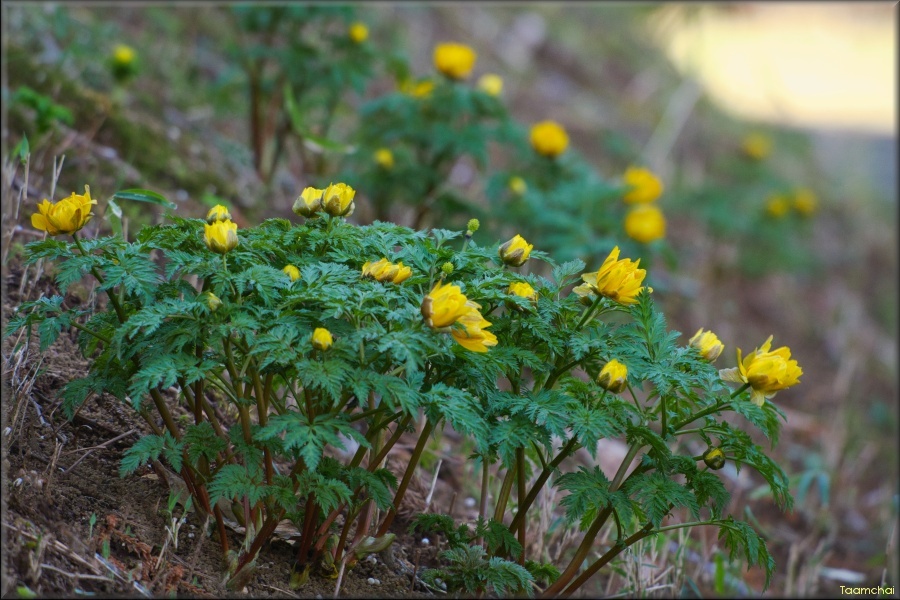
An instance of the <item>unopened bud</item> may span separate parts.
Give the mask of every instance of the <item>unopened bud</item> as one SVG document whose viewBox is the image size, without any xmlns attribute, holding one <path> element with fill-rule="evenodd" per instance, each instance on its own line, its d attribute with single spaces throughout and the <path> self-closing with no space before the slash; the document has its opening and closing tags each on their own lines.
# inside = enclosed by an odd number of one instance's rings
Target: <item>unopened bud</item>
<svg viewBox="0 0 900 600">
<path fill-rule="evenodd" d="M 722 469 L 726 461 L 725 453 L 719 448 L 710 448 L 703 456 L 704 463 L 711 469 L 716 470 Z"/>
<path fill-rule="evenodd" d="M 445 262 L 441 267 L 441 271 L 446 275 L 450 275 L 454 270 L 454 265 L 450 262 Z"/>
</svg>

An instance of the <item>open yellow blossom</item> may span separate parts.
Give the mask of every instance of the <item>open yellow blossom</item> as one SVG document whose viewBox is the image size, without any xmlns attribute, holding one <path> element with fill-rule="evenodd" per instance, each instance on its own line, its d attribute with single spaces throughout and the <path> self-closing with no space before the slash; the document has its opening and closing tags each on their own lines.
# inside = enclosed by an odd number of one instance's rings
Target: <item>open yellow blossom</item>
<svg viewBox="0 0 900 600">
<path fill-rule="evenodd" d="M 389 262 L 385 257 L 375 262 L 367 261 L 362 268 L 362 274 L 367 277 L 371 277 L 380 282 L 387 282 L 400 283 L 408 278 L 411 274 L 411 270 L 409 266 L 404 266 L 401 261 L 396 264 Z"/>
<path fill-rule="evenodd" d="M 702 357 L 710 362 L 714 362 L 720 355 L 724 349 L 724 345 L 712 331 L 704 331 L 701 327 L 689 341 L 689 346 L 696 348 Z"/>
<path fill-rule="evenodd" d="M 454 43 L 443 43 L 436 46 L 434 50 L 434 64 L 437 70 L 449 78 L 459 80 L 464 79 L 469 76 L 474 66 L 477 56 L 476 52 L 470 47 L 462 44 Z"/>
<path fill-rule="evenodd" d="M 623 175 L 623 183 L 629 189 L 623 196 L 624 202 L 629 204 L 654 202 L 663 193 L 663 184 L 655 174 L 647 168 L 630 166 L 626 170 Z"/>
<path fill-rule="evenodd" d="M 622 363 L 615 359 L 608 361 L 599 374 L 597 381 L 600 386 L 612 393 L 616 394 L 621 392 L 626 388 L 627 380 L 627 367 Z"/>
<path fill-rule="evenodd" d="M 211 224 L 218 221 L 230 221 L 232 217 L 227 207 L 223 205 L 219 204 L 212 207 L 207 213 L 206 218 L 207 223 Z"/>
<path fill-rule="evenodd" d="M 633 304 L 638 302 L 637 297 L 643 288 L 641 285 L 646 275 L 646 270 L 638 268 L 640 260 L 636 261 L 629 259 L 618 260 L 620 250 L 617 245 L 607 257 L 597 272 L 583 274 L 582 278 L 585 284 L 574 288 L 573 291 L 580 296 L 584 297 L 590 294 L 597 294 L 611 299 L 622 304 Z"/>
<path fill-rule="evenodd" d="M 757 161 L 762 160 L 771 154 L 772 142 L 769 136 L 756 132 L 750 134 L 745 137 L 742 143 L 742 150 L 745 155 L 750 158 Z"/>
<path fill-rule="evenodd" d="M 96 204 L 96 200 L 91 199 L 89 186 L 85 184 L 85 194 L 73 194 L 55 203 L 45 199 L 37 206 L 38 212 L 31 215 L 31 222 L 33 227 L 38 230 L 45 231 L 51 235 L 72 234 L 83 228 L 93 215 L 91 206 Z"/>
<path fill-rule="evenodd" d="M 765 208 L 766 212 L 770 217 L 778 219 L 786 215 L 790 208 L 790 204 L 787 198 L 780 194 L 771 194 L 767 199 Z"/>
<path fill-rule="evenodd" d="M 485 330 L 492 325 L 480 314 L 480 305 L 468 300 L 467 305 L 470 310 L 455 322 L 463 327 L 455 327 L 451 330 L 451 334 L 458 343 L 470 351 L 479 352 L 488 352 L 488 347 L 497 345 L 497 339 L 494 334 Z"/>
<path fill-rule="evenodd" d="M 796 189 L 793 195 L 793 207 L 795 211 L 801 215 L 806 216 L 812 215 L 816 210 L 818 205 L 818 201 L 813 191 L 807 188 Z"/>
<path fill-rule="evenodd" d="M 432 328 L 438 329 L 450 326 L 472 309 L 467 304 L 468 300 L 459 287 L 455 285 L 438 282 L 423 300 L 421 307 L 421 312 L 427 325 Z"/>
<path fill-rule="evenodd" d="M 295 214 L 308 218 L 312 217 L 316 212 L 322 208 L 322 200 L 325 190 L 312 187 L 306 187 L 294 202 L 292 209 Z"/>
<path fill-rule="evenodd" d="M 502 244 L 499 248 L 498 253 L 502 261 L 506 264 L 515 267 L 520 267 L 528 260 L 530 253 L 534 245 L 528 243 L 521 235 L 517 234 L 513 238 Z"/>
<path fill-rule="evenodd" d="M 343 183 L 331 184 L 325 189 L 322 199 L 322 204 L 325 212 L 332 216 L 348 216 L 352 213 L 355 206 L 353 201 L 356 191 L 351 187 Z"/>
<path fill-rule="evenodd" d="M 565 151 L 569 143 L 569 138 L 564 128 L 555 121 L 546 120 L 533 125 L 530 131 L 530 141 L 532 146 L 537 153 L 551 158 L 559 155 Z"/>
<path fill-rule="evenodd" d="M 524 195 L 527 191 L 527 185 L 523 178 L 517 176 L 513 176 L 508 183 L 509 188 L 515 195 L 520 196 Z"/>
<path fill-rule="evenodd" d="M 762 406 L 766 400 L 774 396 L 776 392 L 799 383 L 799 378 L 803 373 L 796 360 L 791 359 L 790 349 L 784 346 L 770 352 L 773 336 L 770 335 L 764 344 L 742 359 L 741 349 L 737 348 L 737 367 L 729 369 L 720 369 L 720 377 L 726 381 L 749 384 L 751 391 L 751 401 L 758 406 Z"/>
<path fill-rule="evenodd" d="M 356 22 L 351 24 L 348 30 L 348 34 L 350 38 L 354 43 L 359 44 L 363 42 L 368 38 L 369 32 L 367 27 L 364 23 Z"/>
<path fill-rule="evenodd" d="M 394 164 L 394 158 L 391 150 L 384 148 L 379 148 L 374 154 L 374 159 L 376 163 L 383 168 L 389 170 L 393 168 Z"/>
<path fill-rule="evenodd" d="M 134 50 L 129 46 L 123 44 L 119 44 L 114 48 L 112 56 L 114 63 L 124 66 L 130 65 L 134 61 L 136 54 Z"/>
<path fill-rule="evenodd" d="M 237 225 L 229 219 L 225 221 L 217 221 L 212 224 L 204 224 L 205 229 L 204 242 L 210 250 L 219 254 L 224 254 L 232 250 L 240 243 L 237 234 Z"/>
<path fill-rule="evenodd" d="M 526 282 L 515 282 L 510 285 L 508 289 L 508 293 L 517 296 L 533 300 L 537 298 L 537 294 L 533 287 Z"/>
<path fill-rule="evenodd" d="M 300 270 L 295 266 L 290 264 L 285 266 L 282 270 L 285 274 L 287 274 L 292 282 L 297 280 L 300 276 Z"/>
<path fill-rule="evenodd" d="M 333 344 L 333 337 L 329 330 L 322 328 L 316 328 L 311 337 L 311 343 L 314 348 L 320 351 L 327 351 Z"/>
<path fill-rule="evenodd" d="M 493 74 L 484 74 L 479 79 L 478 84 L 478 88 L 491 96 L 498 96 L 501 94 L 503 86 L 503 80 L 499 75 Z"/>
<path fill-rule="evenodd" d="M 627 235 L 638 242 L 644 243 L 648 243 L 664 237 L 666 232 L 666 220 L 661 210 L 654 205 L 640 205 L 631 209 L 626 216 L 624 223 L 624 228 Z"/>
</svg>

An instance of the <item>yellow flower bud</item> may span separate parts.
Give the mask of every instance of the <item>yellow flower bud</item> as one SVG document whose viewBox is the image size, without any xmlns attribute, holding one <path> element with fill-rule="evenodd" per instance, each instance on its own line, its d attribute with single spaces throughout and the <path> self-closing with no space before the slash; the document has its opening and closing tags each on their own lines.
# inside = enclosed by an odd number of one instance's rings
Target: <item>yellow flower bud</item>
<svg viewBox="0 0 900 600">
<path fill-rule="evenodd" d="M 204 241 L 208 248 L 212 251 L 219 254 L 224 254 L 232 250 L 240 243 L 237 234 L 237 225 L 231 221 L 217 221 L 212 224 L 204 224 L 205 230 Z"/>
<path fill-rule="evenodd" d="M 392 282 L 398 284 L 407 279 L 411 274 L 411 269 L 400 262 L 396 264 L 389 262 L 385 257 L 376 262 L 367 261 L 362 268 L 362 274 L 366 277 L 371 277 L 380 282 Z"/>
<path fill-rule="evenodd" d="M 434 50 L 434 64 L 437 70 L 449 78 L 459 80 L 467 78 L 473 69 L 477 56 L 476 52 L 470 47 L 462 44 L 452 43 L 444 43 L 436 46 Z"/>
<path fill-rule="evenodd" d="M 285 266 L 282 270 L 285 274 L 287 274 L 292 282 L 297 280 L 300 276 L 300 270 L 295 266 L 290 264 Z"/>
<path fill-rule="evenodd" d="M 568 135 L 562 126 L 554 121 L 546 120 L 533 125 L 530 131 L 530 141 L 532 146 L 537 153 L 551 158 L 559 155 L 565 151 L 569 143 Z"/>
<path fill-rule="evenodd" d="M 458 286 L 438 282 L 422 301 L 421 312 L 427 325 L 435 330 L 450 326 L 462 316 L 470 311 L 471 307 L 467 305 L 467 299 Z"/>
<path fill-rule="evenodd" d="M 665 236 L 666 228 L 666 220 L 661 210 L 657 207 L 653 205 L 640 205 L 631 209 L 626 216 L 624 223 L 624 228 L 627 235 L 638 242 L 645 243 L 649 243 Z"/>
<path fill-rule="evenodd" d="M 624 202 L 629 204 L 640 203 L 647 203 L 652 202 L 658 198 L 663 193 L 663 184 L 651 170 L 645 168 L 632 166 L 627 168 L 623 176 L 623 184 L 630 189 L 623 196 Z"/>
<path fill-rule="evenodd" d="M 212 224 L 218 221 L 230 221 L 232 218 L 228 209 L 224 205 L 218 204 L 211 208 L 206 215 L 206 219 L 207 223 Z"/>
<path fill-rule="evenodd" d="M 576 287 L 573 291 L 583 299 L 587 296 L 588 291 L 611 299 L 621 304 L 633 304 L 638 302 L 637 297 L 643 288 L 641 284 L 646 276 L 646 270 L 638 268 L 640 261 L 631 261 L 631 259 L 618 259 L 620 250 L 617 245 L 608 256 L 597 272 L 583 274 L 582 278 L 586 285 Z"/>
<path fill-rule="evenodd" d="M 772 397 L 779 391 L 799 383 L 799 378 L 803 372 L 796 360 L 792 360 L 789 347 L 782 347 L 770 352 L 773 336 L 769 336 L 765 343 L 742 360 L 742 354 L 740 349 L 736 349 L 738 366 L 730 369 L 722 369 L 719 373 L 722 380 L 738 383 L 749 384 L 751 389 L 751 401 L 758 406 L 762 406 L 766 400 Z"/>
<path fill-rule="evenodd" d="M 495 74 L 485 74 L 480 77 L 478 84 L 479 89 L 491 96 L 499 96 L 502 91 L 503 85 L 503 79 L 499 76 Z"/>
<path fill-rule="evenodd" d="M 533 287 L 526 282 L 515 282 L 510 285 L 508 289 L 508 293 L 514 295 L 528 299 L 533 300 L 537 299 L 537 294 Z"/>
<path fill-rule="evenodd" d="M 818 205 L 818 201 L 813 191 L 807 188 L 801 188 L 794 191 L 793 202 L 793 207 L 796 212 L 804 216 L 811 216 L 816 210 Z"/>
<path fill-rule="evenodd" d="M 306 187 L 294 202 L 292 209 L 295 214 L 308 218 L 312 218 L 318 210 L 322 208 L 322 200 L 325 190 L 319 189 L 312 187 Z"/>
<path fill-rule="evenodd" d="M 428 79 L 415 82 L 408 80 L 403 81 L 399 86 L 400 91 L 413 97 L 420 98 L 428 97 L 434 89 L 434 82 Z"/>
<path fill-rule="evenodd" d="M 343 183 L 331 184 L 325 189 L 322 199 L 322 204 L 325 212 L 332 216 L 349 216 L 354 211 L 354 202 L 355 190 L 351 187 Z"/>
<path fill-rule="evenodd" d="M 394 160 L 392 152 L 386 148 L 379 148 L 374 154 L 374 160 L 378 165 L 387 170 L 393 169 L 394 164 Z"/>
<path fill-rule="evenodd" d="M 114 48 L 112 56 L 114 63 L 121 66 L 128 66 L 134 61 L 136 54 L 132 48 L 123 44 L 119 44 Z"/>
<path fill-rule="evenodd" d="M 789 200 L 780 194 L 772 194 L 767 198 L 766 205 L 766 213 L 773 218 L 778 219 L 786 215 L 790 208 Z"/>
<path fill-rule="evenodd" d="M 206 299 L 207 305 L 212 312 L 216 311 L 220 307 L 222 303 L 220 299 L 216 295 L 211 292 L 206 292 Z"/>
<path fill-rule="evenodd" d="M 363 42 L 368 38 L 369 32 L 367 27 L 364 23 L 356 22 L 349 27 L 348 32 L 349 37 L 354 43 L 359 44 Z"/>
<path fill-rule="evenodd" d="M 508 185 L 509 188 L 515 195 L 520 196 L 524 195 L 527 191 L 527 185 L 523 178 L 515 176 L 510 179 Z"/>
<path fill-rule="evenodd" d="M 742 150 L 745 155 L 750 158 L 757 161 L 762 160 L 768 156 L 771 152 L 772 142 L 770 138 L 758 132 L 747 135 L 742 142 Z"/>
<path fill-rule="evenodd" d="M 83 228 L 93 215 L 92 211 L 92 205 L 96 204 L 96 200 L 91 199 L 89 186 L 85 184 L 85 193 L 81 195 L 73 193 L 69 196 L 55 203 L 45 199 L 37 206 L 38 212 L 31 215 L 31 223 L 34 228 L 48 233 L 53 236 L 63 234 L 72 234 Z"/>
<path fill-rule="evenodd" d="M 711 469 L 718 470 L 724 467 L 726 460 L 724 452 L 719 448 L 710 448 L 703 454 L 703 462 Z"/>
<path fill-rule="evenodd" d="M 323 352 L 329 350 L 333 344 L 333 338 L 331 333 L 325 328 L 316 328 L 313 333 L 311 339 L 312 346 L 316 349 Z"/>
<path fill-rule="evenodd" d="M 600 386 L 612 393 L 617 394 L 621 392 L 625 389 L 627 382 L 627 367 L 622 363 L 615 359 L 608 361 L 599 374 L 597 381 Z"/>
<path fill-rule="evenodd" d="M 503 262 L 508 265 L 515 267 L 521 267 L 528 259 L 534 245 L 528 243 L 522 236 L 517 234 L 511 239 L 500 246 L 498 252 Z"/>
<path fill-rule="evenodd" d="M 714 333 L 710 331 L 704 331 L 701 327 L 689 341 L 689 346 L 696 348 L 702 357 L 708 361 L 713 362 L 717 359 L 724 349 L 724 345 Z"/>
</svg>

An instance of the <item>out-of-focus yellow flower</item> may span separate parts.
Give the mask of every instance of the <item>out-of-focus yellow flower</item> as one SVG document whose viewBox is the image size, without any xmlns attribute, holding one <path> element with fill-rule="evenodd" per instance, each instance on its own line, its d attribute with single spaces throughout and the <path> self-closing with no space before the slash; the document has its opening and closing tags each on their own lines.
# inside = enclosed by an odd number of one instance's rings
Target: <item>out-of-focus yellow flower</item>
<svg viewBox="0 0 900 600">
<path fill-rule="evenodd" d="M 384 148 L 379 148 L 374 154 L 374 159 L 377 164 L 383 168 L 389 170 L 393 168 L 394 164 L 394 158 L 391 150 Z"/>
<path fill-rule="evenodd" d="M 503 80 L 499 75 L 493 74 L 484 74 L 479 79 L 477 87 L 489 95 L 497 97 L 501 94 L 503 86 Z"/>
<path fill-rule="evenodd" d="M 655 174 L 647 168 L 630 166 L 626 170 L 623 175 L 623 182 L 629 189 L 623 196 L 623 201 L 629 204 L 654 202 L 663 193 L 663 184 Z"/>
<path fill-rule="evenodd" d="M 211 292 L 206 292 L 206 299 L 207 305 L 212 312 L 216 311 L 220 307 L 222 303 L 220 299 L 216 295 Z"/>
<path fill-rule="evenodd" d="M 494 334 L 485 330 L 492 325 L 480 314 L 480 305 L 469 301 L 465 304 L 471 309 L 456 321 L 462 328 L 455 327 L 451 330 L 451 334 L 458 343 L 470 351 L 479 352 L 488 352 L 488 347 L 497 345 L 497 339 Z"/>
<path fill-rule="evenodd" d="M 308 218 L 313 217 L 316 212 L 322 208 L 322 200 L 325 190 L 312 187 L 306 187 L 295 201 L 292 209 L 295 214 Z"/>
<path fill-rule="evenodd" d="M 380 282 L 392 282 L 398 284 L 406 280 L 411 274 L 411 268 L 400 262 L 396 264 L 389 262 L 385 257 L 375 262 L 367 261 L 362 268 L 362 274 L 367 277 L 371 277 Z"/>
<path fill-rule="evenodd" d="M 322 328 L 316 328 L 311 337 L 312 346 L 319 351 L 327 351 L 333 344 L 333 337 L 329 330 Z"/>
<path fill-rule="evenodd" d="M 73 194 L 55 203 L 45 199 L 37 206 L 38 212 L 31 215 L 31 223 L 34 228 L 48 233 L 53 236 L 63 234 L 72 234 L 83 228 L 93 215 L 92 211 L 92 205 L 96 204 L 96 200 L 91 199 L 89 186 L 85 184 L 85 194 Z"/>
<path fill-rule="evenodd" d="M 597 294 L 611 299 L 622 304 L 633 304 L 638 302 L 637 297 L 643 288 L 641 285 L 646 275 L 646 270 L 638 268 L 640 260 L 636 261 L 629 259 L 618 260 L 620 251 L 617 245 L 608 256 L 597 272 L 583 274 L 582 278 L 585 284 L 574 288 L 573 292 L 584 298 L 590 294 Z M 649 287 L 647 291 L 653 291 Z"/>
<path fill-rule="evenodd" d="M 648 243 L 665 236 L 666 228 L 666 220 L 661 210 L 654 205 L 640 205 L 631 209 L 626 216 L 624 223 L 624 228 L 627 235 L 638 242 L 644 243 Z"/>
<path fill-rule="evenodd" d="M 627 367 L 622 363 L 615 359 L 608 361 L 599 374 L 597 381 L 600 386 L 612 393 L 617 394 L 621 392 L 625 389 L 627 382 Z"/>
<path fill-rule="evenodd" d="M 786 215 L 790 208 L 790 204 L 787 198 L 780 194 L 772 194 L 767 198 L 765 210 L 770 217 L 778 219 Z"/>
<path fill-rule="evenodd" d="M 126 66 L 130 65 L 134 61 L 136 54 L 133 48 L 124 44 L 118 44 L 113 50 L 112 59 L 117 65 Z"/>
<path fill-rule="evenodd" d="M 537 153 L 549 157 L 555 157 L 564 152 L 569 144 L 569 138 L 564 128 L 555 121 L 546 120 L 533 125 L 530 131 L 530 141 L 532 146 Z"/>
<path fill-rule="evenodd" d="M 791 359 L 790 349 L 784 346 L 770 352 L 770 348 L 773 337 L 771 334 L 764 344 L 742 359 L 741 349 L 737 348 L 737 359 L 738 367 L 720 370 L 720 377 L 726 381 L 749 384 L 751 389 L 751 401 L 758 406 L 762 406 L 766 399 L 773 397 L 777 392 L 799 383 L 799 378 L 803 373 L 796 360 Z"/>
<path fill-rule="evenodd" d="M 517 234 L 511 239 L 499 246 L 498 254 L 503 262 L 508 265 L 515 267 L 520 267 L 528 260 L 530 253 L 534 245 L 528 243 L 521 235 Z"/>
<path fill-rule="evenodd" d="M 435 46 L 433 58 L 436 69 L 446 76 L 452 79 L 459 80 L 467 78 L 473 69 L 477 56 L 476 52 L 470 47 L 462 44 L 454 43 L 445 43 Z"/>
<path fill-rule="evenodd" d="M 523 178 L 517 176 L 513 176 L 508 183 L 509 188 L 515 195 L 520 196 L 524 195 L 527 191 L 527 185 Z"/>
<path fill-rule="evenodd" d="M 724 349 L 724 345 L 712 331 L 704 331 L 701 327 L 689 341 L 689 346 L 696 348 L 702 357 L 710 362 L 714 362 L 720 355 Z"/>
<path fill-rule="evenodd" d="M 417 82 L 410 80 L 406 80 L 399 84 L 399 90 L 403 93 L 418 98 L 424 98 L 429 96 L 433 90 L 435 85 L 433 81 L 428 79 L 424 79 Z"/>
<path fill-rule="evenodd" d="M 230 221 L 232 217 L 227 207 L 223 205 L 219 204 L 212 207 L 207 213 L 206 218 L 207 223 L 211 224 L 218 221 Z"/>
<path fill-rule="evenodd" d="M 300 270 L 295 266 L 290 264 L 285 266 L 282 270 L 285 274 L 287 274 L 292 282 L 297 280 L 300 276 Z"/>
<path fill-rule="evenodd" d="M 718 470 L 724 467 L 726 460 L 724 452 L 719 448 L 710 448 L 704 453 L 703 458 L 705 464 L 711 469 Z"/>
<path fill-rule="evenodd" d="M 225 221 L 217 221 L 211 224 L 204 224 L 205 230 L 204 241 L 208 248 L 212 251 L 219 254 L 224 254 L 232 250 L 240 243 L 237 234 L 237 226 L 233 221 L 227 220 Z"/>
<path fill-rule="evenodd" d="M 350 38 L 354 43 L 359 44 L 365 41 L 368 37 L 369 31 L 366 25 L 360 22 L 356 22 L 351 24 L 348 30 L 348 34 Z"/>
<path fill-rule="evenodd" d="M 449 327 L 461 317 L 470 311 L 471 307 L 467 305 L 468 300 L 459 287 L 455 285 L 438 282 L 424 299 L 421 305 L 421 312 L 428 326 L 435 329 Z"/>
<path fill-rule="evenodd" d="M 355 207 L 353 200 L 356 192 L 352 187 L 343 183 L 331 184 L 325 189 L 322 199 L 322 204 L 325 212 L 332 216 L 349 216 L 353 211 Z"/>
<path fill-rule="evenodd" d="M 804 216 L 810 216 L 815 212 L 818 206 L 818 201 L 816 196 L 813 191 L 807 188 L 800 188 L 795 191 L 793 197 L 793 207 L 796 212 Z"/>
<path fill-rule="evenodd" d="M 533 287 L 526 282 L 513 282 L 508 289 L 508 293 L 514 295 L 527 299 L 534 300 L 537 298 L 537 294 Z"/>
<path fill-rule="evenodd" d="M 771 153 L 772 143 L 771 139 L 767 135 L 756 132 L 750 134 L 745 137 L 742 143 L 742 150 L 745 155 L 752 159 L 757 161 L 765 159 Z"/>
</svg>

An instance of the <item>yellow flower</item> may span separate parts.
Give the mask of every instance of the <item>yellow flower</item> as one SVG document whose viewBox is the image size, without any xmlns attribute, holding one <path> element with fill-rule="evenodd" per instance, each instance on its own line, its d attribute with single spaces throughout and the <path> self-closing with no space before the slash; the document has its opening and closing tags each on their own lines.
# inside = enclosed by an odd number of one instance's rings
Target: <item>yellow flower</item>
<svg viewBox="0 0 900 600">
<path fill-rule="evenodd" d="M 646 276 L 646 270 L 638 268 L 640 260 L 636 261 L 629 259 L 618 260 L 620 250 L 617 245 L 608 256 L 597 272 L 583 274 L 582 278 L 586 285 L 576 287 L 573 291 L 580 296 L 585 297 L 588 292 L 604 296 L 622 304 L 633 304 L 638 302 L 637 297 L 643 288 L 641 284 Z"/>
<path fill-rule="evenodd" d="M 646 168 L 632 166 L 627 168 L 623 175 L 623 183 L 630 189 L 623 195 L 623 201 L 629 204 L 654 202 L 662 193 L 663 189 L 662 183 L 653 172 Z"/>
<path fill-rule="evenodd" d="M 525 194 L 527 190 L 527 186 L 526 182 L 520 176 L 515 176 L 509 179 L 508 185 L 509 189 L 516 195 L 521 196 Z"/>
<path fill-rule="evenodd" d="M 561 125 L 551 120 L 546 120 L 533 125 L 530 131 L 530 141 L 532 146 L 536 152 L 542 155 L 550 157 L 555 157 L 564 152 L 569 144 L 569 139 L 567 133 Z"/>
<path fill-rule="evenodd" d="M 206 292 L 206 298 L 207 304 L 211 311 L 216 311 L 222 304 L 220 299 L 216 295 L 211 292 Z"/>
<path fill-rule="evenodd" d="M 409 80 L 403 81 L 399 86 L 400 91 L 413 97 L 422 98 L 429 96 L 433 90 L 434 86 L 434 82 L 430 80 L 427 79 L 416 82 Z"/>
<path fill-rule="evenodd" d="M 217 221 L 212 224 L 204 224 L 205 229 L 204 242 L 210 250 L 219 254 L 224 254 L 235 248 L 239 242 L 237 234 L 237 225 L 229 220 L 224 221 Z"/>
<path fill-rule="evenodd" d="M 796 360 L 791 359 L 789 347 L 782 347 L 770 352 L 773 336 L 770 335 L 763 345 L 742 359 L 741 349 L 737 348 L 737 359 L 738 367 L 720 370 L 720 377 L 726 381 L 749 384 L 751 389 L 751 401 L 758 406 L 762 406 L 766 399 L 773 397 L 777 391 L 787 388 L 799 383 L 799 378 L 803 373 Z"/>
<path fill-rule="evenodd" d="M 463 328 L 453 328 L 450 333 L 458 343 L 470 351 L 479 352 L 487 352 L 489 346 L 497 346 L 497 339 L 494 334 L 484 330 L 492 325 L 480 314 L 480 305 L 469 301 L 465 304 L 470 310 L 456 321 Z"/>
<path fill-rule="evenodd" d="M 470 47 L 462 44 L 452 43 L 444 43 L 435 46 L 433 58 L 435 66 L 439 72 L 452 79 L 460 80 L 468 77 L 474 66 L 477 56 L 476 52 Z"/>
<path fill-rule="evenodd" d="M 779 194 L 772 194 L 767 198 L 766 205 L 766 212 L 770 217 L 778 219 L 786 215 L 790 207 L 788 199 Z"/>
<path fill-rule="evenodd" d="M 617 394 L 623 391 L 626 387 L 627 367 L 622 363 L 615 359 L 608 361 L 599 374 L 597 381 L 600 386 L 612 393 Z"/>
<path fill-rule="evenodd" d="M 319 189 L 312 187 L 306 187 L 295 201 L 292 209 L 295 214 L 308 218 L 312 217 L 322 206 L 322 200 L 325 190 Z"/>
<path fill-rule="evenodd" d="M 490 96 L 499 96 L 502 91 L 503 85 L 503 79 L 499 76 L 495 74 L 484 74 L 479 78 L 478 85 L 479 88 Z"/>
<path fill-rule="evenodd" d="M 726 459 L 724 452 L 719 448 L 710 448 L 704 453 L 703 458 L 704 462 L 710 469 L 717 470 L 721 469 L 725 465 Z"/>
<path fill-rule="evenodd" d="M 123 44 L 119 44 L 114 48 L 112 56 L 115 63 L 122 66 L 130 65 L 134 60 L 136 56 L 135 51 L 130 47 Z"/>
<path fill-rule="evenodd" d="M 393 168 L 394 164 L 394 160 L 392 152 L 386 148 L 379 148 L 374 154 L 374 161 L 383 168 L 389 170 Z"/>
<path fill-rule="evenodd" d="M 32 214 L 31 219 L 32 226 L 36 229 L 47 232 L 51 235 L 72 234 L 83 228 L 93 215 L 92 211 L 92 205 L 96 204 L 96 200 L 91 199 L 89 186 L 85 184 L 85 194 L 73 194 L 55 203 L 45 199 L 37 206 L 38 213 Z"/>
<path fill-rule="evenodd" d="M 689 341 L 689 346 L 696 348 L 704 359 L 712 362 L 717 359 L 724 349 L 724 345 L 712 331 L 704 331 L 701 327 Z"/>
<path fill-rule="evenodd" d="M 353 188 L 343 183 L 331 184 L 325 189 L 322 199 L 322 204 L 325 212 L 332 216 L 349 216 L 353 211 L 355 207 L 353 200 L 356 192 Z"/>
<path fill-rule="evenodd" d="M 316 349 L 325 352 L 333 345 L 333 338 L 331 332 L 324 328 L 316 328 L 313 333 L 311 339 L 312 346 Z"/>
<path fill-rule="evenodd" d="M 796 212 L 804 216 L 808 216 L 812 214 L 816 211 L 818 205 L 818 201 L 813 191 L 807 188 L 801 188 L 794 191 L 793 202 L 793 207 Z"/>
<path fill-rule="evenodd" d="M 354 43 L 359 44 L 365 41 L 368 37 L 369 32 L 367 27 L 364 23 L 356 22 L 349 27 L 348 32 L 350 38 Z"/>
<path fill-rule="evenodd" d="M 232 218 L 228 209 L 223 205 L 216 205 L 207 212 L 206 219 L 207 223 L 211 224 L 218 221 L 228 221 Z"/>
<path fill-rule="evenodd" d="M 654 205 L 640 205 L 631 209 L 626 216 L 624 223 L 624 228 L 627 235 L 639 242 L 644 243 L 648 243 L 665 236 L 666 228 L 666 220 L 661 210 Z"/>
<path fill-rule="evenodd" d="M 409 266 L 404 266 L 401 261 L 396 264 L 389 262 L 385 257 L 374 263 L 368 261 L 363 265 L 362 270 L 363 276 L 371 277 L 380 282 L 392 282 L 398 284 L 407 279 L 411 274 L 411 270 Z"/>
<path fill-rule="evenodd" d="M 528 243 L 522 236 L 517 234 L 511 239 L 500 246 L 498 252 L 500 257 L 505 264 L 515 267 L 521 267 L 528 259 L 534 245 Z"/>
<path fill-rule="evenodd" d="M 742 150 L 746 156 L 757 161 L 762 160 L 768 156 L 771 152 L 772 142 L 770 138 L 760 133 L 751 133 L 745 137 L 742 143 Z"/>
<path fill-rule="evenodd" d="M 428 326 L 435 329 L 449 327 L 461 317 L 470 311 L 471 307 L 467 305 L 467 299 L 458 286 L 438 282 L 423 300 L 421 307 L 421 312 Z"/>
<path fill-rule="evenodd" d="M 285 266 L 282 270 L 285 274 L 287 274 L 292 282 L 297 280 L 300 276 L 300 270 L 295 266 L 290 264 Z"/>
<path fill-rule="evenodd" d="M 533 287 L 526 282 L 515 282 L 510 285 L 508 289 L 508 293 L 514 295 L 528 299 L 533 300 L 537 299 L 537 294 Z"/>
</svg>

